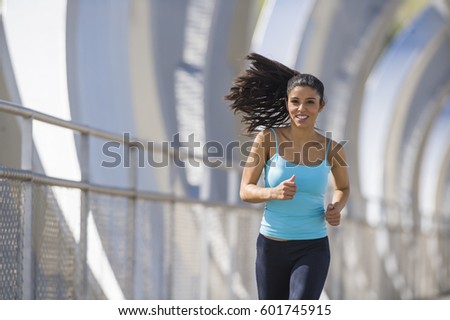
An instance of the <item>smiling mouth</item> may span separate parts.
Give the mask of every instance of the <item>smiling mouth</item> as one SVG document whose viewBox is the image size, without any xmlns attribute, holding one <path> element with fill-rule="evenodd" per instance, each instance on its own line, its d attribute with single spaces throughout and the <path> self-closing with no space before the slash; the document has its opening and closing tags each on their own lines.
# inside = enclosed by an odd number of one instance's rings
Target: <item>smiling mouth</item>
<svg viewBox="0 0 450 320">
<path fill-rule="evenodd" d="M 310 117 L 306 115 L 296 115 L 295 118 L 300 119 L 298 120 L 304 121 Z"/>
</svg>

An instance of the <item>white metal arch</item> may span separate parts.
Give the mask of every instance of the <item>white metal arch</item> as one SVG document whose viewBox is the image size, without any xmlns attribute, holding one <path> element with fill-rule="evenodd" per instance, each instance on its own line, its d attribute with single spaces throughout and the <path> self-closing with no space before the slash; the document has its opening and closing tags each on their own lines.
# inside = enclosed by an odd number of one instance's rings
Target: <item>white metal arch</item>
<svg viewBox="0 0 450 320">
<path fill-rule="evenodd" d="M 368 200 L 368 217 L 375 222 L 382 218 L 381 213 L 381 201 L 385 195 L 385 185 L 386 181 L 384 164 L 391 159 L 386 159 L 386 154 L 390 131 L 397 104 L 397 100 L 401 93 L 402 86 L 409 73 L 410 69 L 417 60 L 422 50 L 430 41 L 429 35 L 437 33 L 439 29 L 445 26 L 445 22 L 435 8 L 431 7 L 424 11 L 415 23 L 424 28 L 416 30 L 411 28 L 400 35 L 390 48 L 383 56 L 366 84 L 366 92 L 361 114 L 359 152 L 359 173 L 361 181 L 361 191 Z M 380 168 L 375 170 L 369 168 Z"/>
</svg>

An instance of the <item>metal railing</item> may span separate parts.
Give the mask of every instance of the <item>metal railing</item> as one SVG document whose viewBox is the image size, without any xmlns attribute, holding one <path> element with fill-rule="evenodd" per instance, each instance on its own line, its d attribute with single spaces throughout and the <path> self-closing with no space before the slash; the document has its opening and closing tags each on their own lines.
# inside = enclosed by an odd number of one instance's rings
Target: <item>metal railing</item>
<svg viewBox="0 0 450 320">
<path fill-rule="evenodd" d="M 118 188 L 90 183 L 87 167 L 89 156 L 89 138 L 93 137 L 126 143 L 121 136 L 56 118 L 7 102 L 1 101 L 0 111 L 22 117 L 21 132 L 22 169 L 0 168 L 0 299 L 98 299 L 113 298 L 144 299 L 256 299 L 254 272 L 255 247 L 254 243 L 260 222 L 259 209 L 255 207 L 245 207 L 234 204 L 204 201 L 167 194 L 138 191 L 134 180 L 128 188 Z M 397 217 L 396 221 L 382 220 L 376 224 L 370 223 L 364 213 L 359 214 L 367 205 L 368 199 L 354 198 L 349 205 L 355 207 L 344 220 L 342 226 L 329 232 L 333 257 L 326 286 L 327 294 L 332 298 L 369 299 L 430 298 L 449 291 L 450 286 L 449 221 L 435 221 L 433 229 L 427 233 L 422 232 L 414 225 L 401 223 L 410 213 L 396 203 L 389 203 L 379 199 L 371 199 L 379 204 L 381 217 Z M 61 179 L 32 172 L 32 120 L 41 121 L 81 133 L 80 150 L 81 181 Z M 184 154 L 201 162 L 203 158 L 190 154 Z M 75 216 L 77 226 L 74 233 L 71 221 Z M 131 180 L 135 179 L 136 171 L 130 171 Z M 230 175 L 238 175 L 237 170 L 229 170 Z M 96 257 L 107 256 L 98 262 Z"/>
<path fill-rule="evenodd" d="M 131 156 L 137 158 L 132 148 L 138 144 L 146 147 L 146 143 L 136 138 L 125 141 L 122 136 L 61 119 L 5 101 L 0 101 L 0 112 L 23 117 L 21 145 L 22 157 L 21 169 L 6 168 L 0 167 L 0 175 L 2 199 L 9 195 L 16 199 L 17 204 L 7 206 L 9 212 L 2 212 L 4 222 L 0 229 L 18 224 L 20 235 L 13 235 L 13 258 L 2 264 L 3 274 L 17 275 L 4 277 L 0 297 L 29 299 L 40 298 L 73 298 L 77 299 L 96 298 L 109 298 L 108 292 L 98 288 L 93 270 L 95 266 L 89 265 L 89 229 L 92 224 L 101 225 L 102 218 L 106 222 L 110 216 L 121 215 L 124 224 L 121 237 L 110 230 L 98 230 L 107 257 L 124 298 L 163 299 L 250 298 L 254 298 L 252 248 L 238 248 L 238 239 L 247 238 L 246 232 L 252 229 L 256 230 L 259 223 L 256 207 L 245 207 L 234 204 L 199 200 L 168 194 L 136 190 L 137 161 L 129 172 L 131 188 L 120 188 L 90 183 L 88 166 L 89 158 L 89 138 L 94 137 L 110 141 L 116 141 L 129 148 Z M 68 129 L 80 133 L 80 157 L 81 181 L 56 178 L 32 171 L 33 143 L 32 132 L 33 120 Z M 66 240 L 74 236 L 67 232 L 67 218 L 54 200 L 57 190 L 80 190 L 71 195 L 79 201 L 79 241 Z M 69 271 L 61 269 L 57 256 L 68 250 L 74 254 L 68 259 L 74 264 Z M 108 249 L 107 243 L 121 242 L 124 249 L 120 257 L 115 257 L 113 246 Z M 190 269 L 191 276 L 183 270 L 191 261 L 181 255 L 193 255 L 197 267 Z M 151 292 L 143 286 L 144 280 L 149 275 L 154 281 Z M 205 158 L 185 151 L 183 156 L 202 162 Z M 60 230 L 50 232 L 44 228 L 49 220 L 52 225 L 57 224 Z M 57 242 L 71 242 L 67 249 L 55 249 Z M 151 248 L 140 245 L 140 240 L 151 237 Z M 192 218 L 190 227 L 178 224 L 188 216 Z M 154 144 L 154 152 L 168 152 L 159 144 Z M 185 246 L 191 240 L 185 235 L 190 232 L 193 238 L 199 238 L 190 246 Z M 232 175 L 239 175 L 239 168 L 227 171 Z M 124 257 L 130 260 L 127 268 L 122 268 Z M 183 281 L 177 278 L 183 274 L 183 279 L 193 280 L 183 286 Z M 210 230 L 223 235 L 221 239 L 210 234 Z M 215 287 L 228 288 L 225 292 L 215 292 Z M 144 260 L 144 257 L 159 257 L 158 261 Z M 152 266 L 151 274 L 144 274 L 150 263 Z M 110 206 L 116 201 L 120 202 L 119 209 Z M 57 235 L 49 240 L 45 232 Z M 45 269 L 60 269 L 47 274 Z M 221 257 L 215 255 L 214 251 L 221 251 Z M 165 230 L 156 232 L 157 225 Z M 168 155 L 176 156 L 177 149 Z M 43 229 L 38 229 L 35 225 L 44 225 Z"/>
</svg>

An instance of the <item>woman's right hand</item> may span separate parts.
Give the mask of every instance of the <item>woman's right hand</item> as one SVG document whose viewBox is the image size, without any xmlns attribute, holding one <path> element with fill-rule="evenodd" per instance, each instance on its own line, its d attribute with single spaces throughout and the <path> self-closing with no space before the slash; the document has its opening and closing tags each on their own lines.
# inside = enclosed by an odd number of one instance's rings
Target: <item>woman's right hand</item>
<svg viewBox="0 0 450 320">
<path fill-rule="evenodd" d="M 293 199 L 294 196 L 297 188 L 295 182 L 295 175 L 292 176 L 292 177 L 282 182 L 276 187 L 275 186 L 272 190 L 273 199 L 278 200 L 289 200 Z"/>
</svg>

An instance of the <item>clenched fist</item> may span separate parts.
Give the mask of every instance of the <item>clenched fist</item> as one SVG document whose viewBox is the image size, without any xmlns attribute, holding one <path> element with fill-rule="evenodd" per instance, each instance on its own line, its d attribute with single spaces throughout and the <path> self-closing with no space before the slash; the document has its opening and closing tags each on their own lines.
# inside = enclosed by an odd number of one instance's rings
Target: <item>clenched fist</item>
<svg viewBox="0 0 450 320">
<path fill-rule="evenodd" d="M 288 200 L 293 199 L 297 189 L 295 182 L 295 175 L 292 176 L 292 177 L 282 182 L 276 187 L 273 190 L 273 198 L 277 200 Z"/>
<path fill-rule="evenodd" d="M 326 221 L 331 225 L 333 226 L 337 226 L 340 224 L 340 220 L 341 216 L 340 212 L 333 204 L 329 204 L 326 211 L 325 216 Z"/>
</svg>

